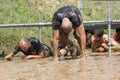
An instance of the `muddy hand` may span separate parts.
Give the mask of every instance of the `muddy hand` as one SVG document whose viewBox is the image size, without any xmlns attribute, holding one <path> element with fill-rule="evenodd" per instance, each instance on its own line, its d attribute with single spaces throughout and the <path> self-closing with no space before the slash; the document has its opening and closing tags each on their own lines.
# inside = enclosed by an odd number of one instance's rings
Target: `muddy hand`
<svg viewBox="0 0 120 80">
<path fill-rule="evenodd" d="M 11 61 L 11 57 L 10 56 L 6 56 L 5 58 L 7 61 Z"/>
</svg>

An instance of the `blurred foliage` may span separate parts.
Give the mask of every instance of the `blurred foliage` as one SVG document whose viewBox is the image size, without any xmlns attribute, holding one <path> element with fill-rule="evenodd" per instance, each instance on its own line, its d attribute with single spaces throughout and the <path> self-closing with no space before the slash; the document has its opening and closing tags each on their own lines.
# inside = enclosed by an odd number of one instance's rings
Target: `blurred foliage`
<svg viewBox="0 0 120 80">
<path fill-rule="evenodd" d="M 73 5 L 79 8 L 80 8 L 80 0 L 0 0 L 0 24 L 4 24 L 19 23 L 28 23 L 45 22 L 51 22 L 52 18 L 53 15 L 56 10 L 61 7 L 67 5 Z M 87 0 L 83 0 L 82 9 L 83 20 L 102 20 L 106 19 L 107 13 L 107 5 L 109 4 L 111 7 L 111 13 L 112 19 L 120 19 L 119 13 L 120 14 L 119 2 L 117 1 L 97 1 Z M 5 28 L 0 28 L 0 52 L 6 51 L 4 52 L 6 53 L 11 52 L 14 48 L 14 47 L 18 42 L 21 37 L 27 37 L 25 38 L 34 37 L 39 38 L 39 29 L 36 25 L 36 27 L 29 27 Z M 43 43 L 49 44 L 50 39 L 52 36 L 52 32 L 51 27 L 42 27 L 42 31 L 41 40 Z"/>
</svg>

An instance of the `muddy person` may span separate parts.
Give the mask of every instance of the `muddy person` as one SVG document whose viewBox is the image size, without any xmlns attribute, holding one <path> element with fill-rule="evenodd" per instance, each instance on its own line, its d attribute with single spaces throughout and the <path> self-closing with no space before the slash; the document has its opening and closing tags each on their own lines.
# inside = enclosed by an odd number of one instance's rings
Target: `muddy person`
<svg viewBox="0 0 120 80">
<path fill-rule="evenodd" d="M 68 41 L 67 45 L 63 48 L 64 47 L 59 47 L 58 50 L 58 54 L 60 62 L 61 61 L 69 59 L 70 59 L 72 58 L 64 58 L 69 55 L 73 58 L 72 59 L 75 59 L 79 57 L 80 55 L 79 46 L 76 39 L 70 40 L 72 39 L 68 39 Z M 58 45 L 60 46 L 63 45 L 59 43 Z M 52 40 L 51 39 L 51 41 L 52 41 Z"/>
<path fill-rule="evenodd" d="M 54 57 L 54 61 L 58 61 L 58 49 L 61 48 L 65 48 L 68 43 L 69 34 L 72 30 L 72 29 L 74 30 L 73 34 L 75 38 L 76 38 L 80 48 L 79 49 L 81 54 L 80 56 L 80 60 L 85 60 L 85 53 L 86 41 L 86 37 L 83 23 L 81 14 L 80 13 L 79 9 L 75 8 L 77 7 L 71 6 L 66 6 L 62 7 L 55 12 L 53 16 L 52 23 L 53 34 L 53 38 L 50 40 L 52 40 L 52 44 Z M 60 43 L 62 45 L 57 45 Z"/>
<path fill-rule="evenodd" d="M 103 33 L 105 32 L 102 30 L 96 30 L 95 29 L 94 34 L 91 39 L 92 45 L 91 43 L 92 51 L 93 52 L 103 52 L 108 51 L 109 48 L 108 43 L 108 35 Z M 120 50 L 120 44 L 112 38 L 111 39 L 111 46 L 112 50 L 116 51 L 119 50 Z"/>
<path fill-rule="evenodd" d="M 119 44 L 120 42 L 120 28 L 116 28 L 116 32 L 113 37 L 113 39 L 117 41 Z"/>
<path fill-rule="evenodd" d="M 42 43 L 37 39 L 32 37 L 28 39 L 26 38 L 21 38 L 18 43 L 18 44 L 15 48 L 13 52 L 5 56 L 5 59 L 9 61 L 20 51 L 26 56 L 22 57 L 22 58 L 26 60 L 29 59 L 38 59 L 50 56 L 52 56 L 52 52 L 50 47 L 47 45 Z"/>
</svg>

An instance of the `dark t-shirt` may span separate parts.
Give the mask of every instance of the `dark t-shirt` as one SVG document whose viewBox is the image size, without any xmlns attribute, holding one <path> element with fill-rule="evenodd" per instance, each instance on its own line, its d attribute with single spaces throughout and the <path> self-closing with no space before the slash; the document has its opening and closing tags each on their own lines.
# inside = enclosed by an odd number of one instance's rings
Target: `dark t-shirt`
<svg viewBox="0 0 120 80">
<path fill-rule="evenodd" d="M 16 54 L 20 51 L 24 53 L 24 55 L 32 55 L 31 52 L 35 52 L 36 54 L 37 55 L 44 50 L 44 48 L 42 44 L 43 43 L 39 43 L 41 42 L 37 39 L 35 38 L 29 38 L 28 40 L 30 41 L 31 45 L 31 46 L 28 50 L 27 52 L 22 51 L 22 50 L 19 46 L 19 45 L 16 46 L 14 52 L 12 53 Z"/>
<path fill-rule="evenodd" d="M 62 7 L 55 12 L 53 16 L 52 23 L 53 29 L 59 29 L 61 25 L 62 21 L 63 18 L 66 17 L 72 22 L 74 28 L 75 27 L 79 27 L 77 26 L 81 25 L 82 21 L 81 13 L 80 13 L 79 9 L 75 8 L 77 7 L 71 6 L 66 6 Z"/>
</svg>

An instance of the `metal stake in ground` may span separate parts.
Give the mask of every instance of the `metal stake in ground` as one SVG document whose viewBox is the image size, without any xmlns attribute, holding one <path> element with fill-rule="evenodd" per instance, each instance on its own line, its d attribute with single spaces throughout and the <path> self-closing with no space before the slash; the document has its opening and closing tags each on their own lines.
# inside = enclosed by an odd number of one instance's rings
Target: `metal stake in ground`
<svg viewBox="0 0 120 80">
<path fill-rule="evenodd" d="M 110 15 L 110 6 L 108 6 L 108 13 L 107 17 L 108 27 L 108 40 L 109 52 L 110 63 L 112 63 L 112 59 L 111 46 L 111 25 L 112 21 Z"/>
</svg>

